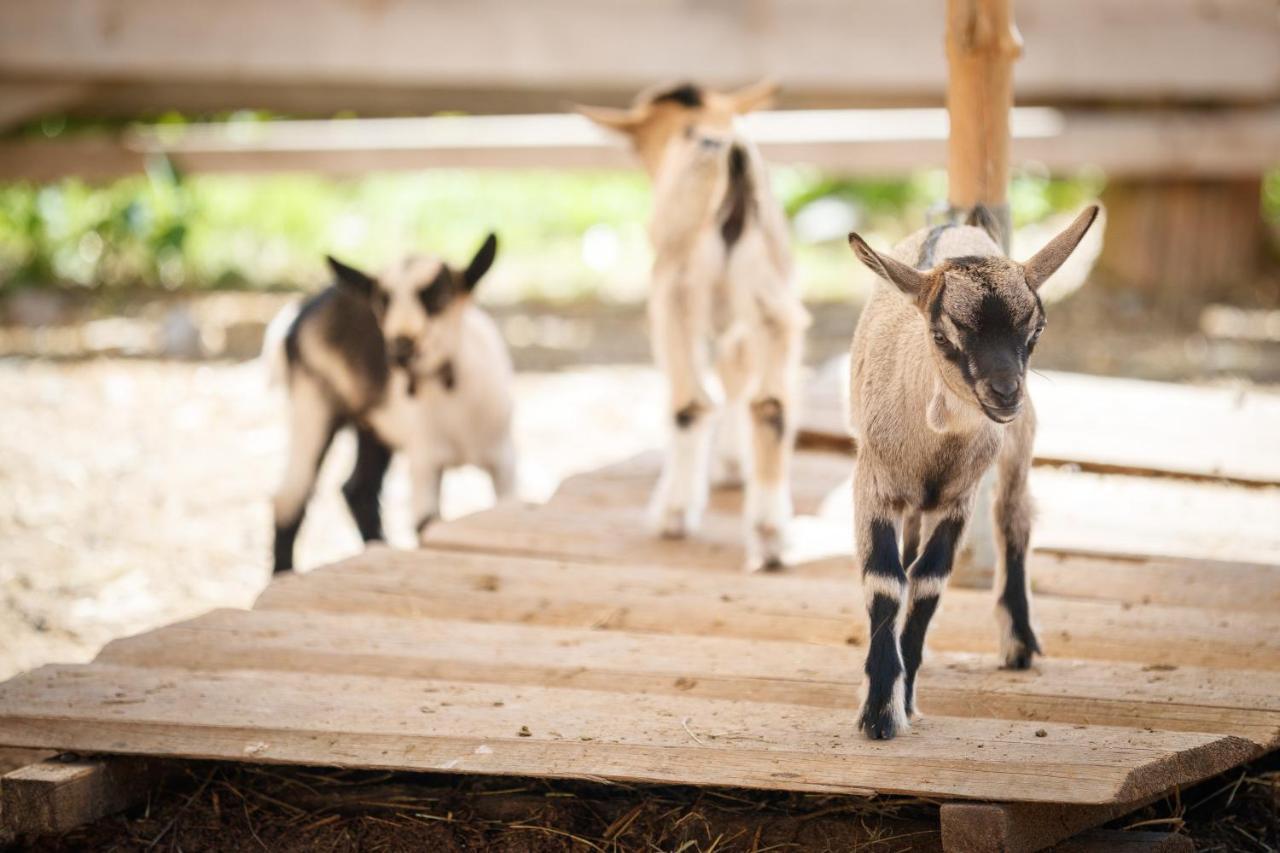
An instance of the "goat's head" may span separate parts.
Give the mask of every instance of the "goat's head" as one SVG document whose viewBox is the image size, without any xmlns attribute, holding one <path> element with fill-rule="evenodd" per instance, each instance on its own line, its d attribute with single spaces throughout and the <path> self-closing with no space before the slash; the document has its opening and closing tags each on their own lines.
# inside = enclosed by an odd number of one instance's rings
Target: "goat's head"
<svg viewBox="0 0 1280 853">
<path fill-rule="evenodd" d="M 919 270 L 870 248 L 858 234 L 850 234 L 850 243 L 856 255 L 868 267 L 912 301 L 922 317 L 933 357 L 947 386 L 962 399 L 971 399 L 991 420 L 1005 424 L 1017 416 L 1022 406 L 1028 360 L 1045 325 L 1045 313 L 1037 292 L 1041 285 L 1065 262 L 1092 224 L 1099 210 L 1092 205 L 1024 264 L 998 255 L 948 258 L 930 270 Z"/>
<path fill-rule="evenodd" d="M 735 116 L 763 107 L 771 101 L 777 90 L 776 84 L 766 80 L 729 93 L 711 91 L 689 83 L 654 87 L 641 93 L 629 109 L 577 106 L 577 111 L 601 126 L 627 135 L 650 176 L 656 176 L 661 170 L 664 159 L 681 149 L 693 146 L 720 148 L 728 141 Z"/>
<path fill-rule="evenodd" d="M 455 354 L 461 327 L 461 312 L 476 285 L 494 261 L 497 244 L 496 236 L 490 233 L 465 270 L 457 270 L 434 256 L 413 254 L 374 277 L 329 257 L 328 261 L 341 288 L 366 302 L 376 319 L 385 341 L 389 363 L 413 374 L 427 374 L 440 369 Z"/>
</svg>

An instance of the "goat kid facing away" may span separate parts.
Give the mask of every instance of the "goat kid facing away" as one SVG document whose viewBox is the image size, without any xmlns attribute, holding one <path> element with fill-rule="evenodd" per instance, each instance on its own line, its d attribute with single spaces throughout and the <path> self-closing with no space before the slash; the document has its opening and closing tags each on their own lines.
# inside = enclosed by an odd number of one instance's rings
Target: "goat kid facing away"
<svg viewBox="0 0 1280 853">
<path fill-rule="evenodd" d="M 857 233 L 849 236 L 854 253 L 881 279 L 858 324 L 852 344 L 851 417 L 859 432 L 854 484 L 856 557 L 862 568 L 865 600 L 870 620 L 864 700 L 858 726 L 872 739 L 887 739 L 906 729 L 916 711 L 915 684 L 928 625 L 937 607 L 981 477 L 994 462 L 998 474 L 994 512 L 997 559 L 996 590 L 1003 662 L 1008 668 L 1026 669 L 1040 649 L 1032 626 L 1026 565 L 1032 510 L 1027 484 L 1035 427 L 1034 411 L 1024 389 L 1028 360 L 1045 325 L 1045 312 L 1036 291 L 1067 259 L 1094 221 L 1099 208 L 1092 206 L 1023 265 L 1004 257 L 994 236 L 994 218 L 978 207 L 965 225 L 946 225 L 920 231 L 898 244 L 891 257 L 874 251 Z"/>
<path fill-rule="evenodd" d="M 466 270 L 456 270 L 434 256 L 410 255 L 375 278 L 330 258 L 336 283 L 303 303 L 294 317 L 276 318 L 264 349 L 287 374 L 289 402 L 289 456 L 282 484 L 275 497 L 274 571 L 292 569 L 294 545 L 321 463 L 336 432 L 349 423 L 357 432 L 357 460 L 342 492 L 365 542 L 383 539 L 379 493 L 394 450 L 408 453 L 414 519 L 420 539 L 439 514 L 441 480 L 447 468 L 473 463 L 488 472 L 499 500 L 514 493 L 515 457 L 511 436 L 512 405 L 512 367 L 508 351 L 493 321 L 472 302 L 471 293 L 496 256 L 496 238 L 490 234 Z"/>
<path fill-rule="evenodd" d="M 654 526 L 666 537 L 683 537 L 697 529 L 707 501 L 710 479 L 723 486 L 745 485 L 746 569 L 781 568 L 786 529 L 792 513 L 789 473 L 796 416 L 796 386 L 807 315 L 796 293 L 784 215 L 772 194 L 766 168 L 756 148 L 735 127 L 736 117 L 766 104 L 776 89 L 766 82 L 725 95 L 688 84 L 643 92 L 629 110 L 581 107 L 579 111 L 603 127 L 626 134 L 654 183 L 654 203 L 649 227 L 654 254 L 649 312 L 654 357 L 668 380 L 673 434 L 651 509 Z"/>
</svg>

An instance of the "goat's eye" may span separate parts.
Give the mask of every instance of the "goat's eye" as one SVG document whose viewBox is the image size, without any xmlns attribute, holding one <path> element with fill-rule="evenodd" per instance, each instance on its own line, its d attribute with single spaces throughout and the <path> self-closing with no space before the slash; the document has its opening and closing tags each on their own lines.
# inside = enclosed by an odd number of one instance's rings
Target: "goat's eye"
<svg viewBox="0 0 1280 853">
<path fill-rule="evenodd" d="M 1038 341 L 1043 330 L 1042 328 L 1037 328 L 1031 334 L 1027 342 L 1028 347 L 1033 347 Z"/>
<path fill-rule="evenodd" d="M 934 331 L 932 335 L 934 342 L 940 346 L 945 346 L 948 342 L 946 336 L 940 331 Z"/>
</svg>

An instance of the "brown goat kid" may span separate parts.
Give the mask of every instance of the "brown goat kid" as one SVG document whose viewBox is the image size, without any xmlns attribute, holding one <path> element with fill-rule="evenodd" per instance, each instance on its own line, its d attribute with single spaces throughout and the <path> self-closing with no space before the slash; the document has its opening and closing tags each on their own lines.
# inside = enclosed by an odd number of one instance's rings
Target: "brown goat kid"
<svg viewBox="0 0 1280 853">
<path fill-rule="evenodd" d="M 712 478 L 720 485 L 746 484 L 744 519 L 747 569 L 770 569 L 782 566 L 786 529 L 792 514 L 789 474 L 796 417 L 796 387 L 807 315 L 796 292 L 785 217 L 771 190 L 767 169 L 757 149 L 737 126 L 736 118 L 767 103 L 775 87 L 766 82 L 725 94 L 686 84 L 643 92 L 629 110 L 578 107 L 593 122 L 627 136 L 654 183 L 654 199 L 649 231 L 655 253 L 649 309 L 654 354 L 668 381 L 672 433 L 664 468 L 650 508 L 654 526 L 666 537 L 684 537 L 698 528 Z"/>
<path fill-rule="evenodd" d="M 1007 668 L 1026 669 L 1040 649 L 1031 622 L 1026 564 L 1032 512 L 1027 484 L 1035 427 L 1034 411 L 1025 390 L 1026 366 L 1046 321 L 1037 290 L 1067 259 L 1094 221 L 1098 208 L 1093 205 L 1028 261 L 1021 264 L 1002 256 L 989 212 L 978 207 L 966 223 L 920 230 L 897 246 L 890 257 L 874 251 L 855 233 L 849 239 L 858 258 L 882 279 L 859 321 L 852 345 L 851 406 L 859 441 L 854 481 L 856 556 L 862 568 L 865 600 L 871 624 L 864 699 L 858 725 L 872 739 L 889 739 L 907 728 L 916 711 L 915 682 L 927 629 L 949 575 L 982 475 L 994 462 L 998 476 L 994 516 L 998 554 L 996 586 L 1003 663 Z"/>
</svg>

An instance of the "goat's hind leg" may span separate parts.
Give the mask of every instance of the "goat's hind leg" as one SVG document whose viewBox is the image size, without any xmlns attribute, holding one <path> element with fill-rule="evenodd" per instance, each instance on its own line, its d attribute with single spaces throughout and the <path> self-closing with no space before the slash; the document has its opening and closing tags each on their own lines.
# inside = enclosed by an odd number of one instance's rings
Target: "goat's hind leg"
<svg viewBox="0 0 1280 853">
<path fill-rule="evenodd" d="M 931 529 L 922 551 L 912 559 L 907 569 L 909 601 L 901 639 L 901 645 L 905 676 L 905 704 L 907 715 L 914 716 L 917 711 L 915 696 L 916 677 L 922 660 L 926 634 L 953 566 L 956 550 L 965 526 L 967 514 L 965 506 L 956 506 L 945 512 L 938 513 L 931 520 Z M 916 546 L 907 538 L 907 551 L 914 552 Z M 920 520 L 918 516 L 912 516 L 907 522 L 914 520 L 918 532 Z"/>
<path fill-rule="evenodd" d="M 341 421 L 331 402 L 315 381 L 303 375 L 295 375 L 289 389 L 288 456 L 285 473 L 273 501 L 274 526 L 273 569 L 275 573 L 291 570 L 294 564 L 294 547 L 321 464 Z"/>
<path fill-rule="evenodd" d="M 342 491 L 363 540 L 367 542 L 384 540 L 381 516 L 380 496 L 384 478 L 392 456 L 392 450 L 368 427 L 357 426 L 357 452 L 355 466 Z"/>
<path fill-rule="evenodd" d="M 889 739 L 910 728 L 905 702 L 905 674 L 898 633 L 898 618 L 906 591 L 906 577 L 899 557 L 896 515 L 883 506 L 865 506 L 872 503 L 865 489 L 857 488 L 855 494 L 855 531 L 859 561 L 862 566 L 864 596 L 870 623 L 864 687 L 865 694 L 858 720 L 859 727 L 870 739 Z"/>
</svg>

